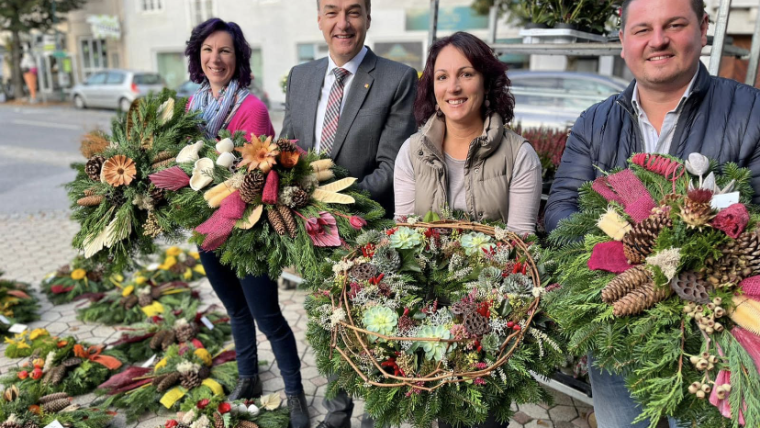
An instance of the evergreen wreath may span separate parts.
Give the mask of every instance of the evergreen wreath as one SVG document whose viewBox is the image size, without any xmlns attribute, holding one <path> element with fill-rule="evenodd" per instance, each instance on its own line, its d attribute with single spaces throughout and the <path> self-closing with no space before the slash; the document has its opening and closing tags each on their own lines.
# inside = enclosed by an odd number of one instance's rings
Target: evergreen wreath
<svg viewBox="0 0 760 428">
<path fill-rule="evenodd" d="M 305 302 L 309 317 L 307 338 L 315 350 L 320 372 L 337 375 L 337 380 L 329 386 L 328 396 L 341 388 L 366 400 L 365 410 L 381 425 L 412 424 L 417 427 L 429 427 L 437 418 L 458 426 L 481 424 L 491 412 L 503 423 L 512 415 L 511 403 L 541 402 L 550 399 L 529 372 L 549 375 L 562 358 L 560 347 L 547 330 L 549 320 L 543 315 L 541 297 L 545 292 L 540 279 L 543 258 L 538 246 L 526 244 L 516 235 L 501 228 L 476 223 L 452 221 L 422 222 L 413 218 L 387 231 L 370 230 L 359 236 L 357 248 L 322 270 L 322 281 L 314 283 L 314 293 Z"/>
<path fill-rule="evenodd" d="M 3 392 L 0 404 L 0 427 L 7 428 L 39 428 L 47 426 L 56 420 L 64 426 L 74 426 L 78 428 L 104 428 L 110 425 L 114 414 L 98 408 L 84 408 L 71 402 L 71 397 L 65 393 L 58 393 L 42 395 L 39 391 L 33 390 L 20 390 L 16 385 L 12 385 Z"/>
<path fill-rule="evenodd" d="M 57 271 L 46 275 L 41 284 L 41 288 L 52 304 L 57 305 L 68 303 L 79 297 L 105 292 L 114 288 L 114 284 L 122 278 L 120 273 L 116 272 L 107 273 L 104 265 L 77 255 L 70 263 L 59 267 Z"/>
<path fill-rule="evenodd" d="M 225 400 L 223 396 L 215 396 L 210 399 L 205 398 L 195 403 L 187 401 L 181 407 L 181 411 L 177 413 L 177 418 L 166 421 L 164 428 L 179 428 L 183 426 L 202 428 L 287 428 L 289 424 L 289 411 L 281 406 L 281 399 L 278 393 L 273 393 L 253 400 L 238 400 L 231 402 Z"/>
<path fill-rule="evenodd" d="M 126 409 L 127 422 L 132 422 L 145 412 L 155 412 L 162 406 L 170 410 L 177 410 L 186 403 L 196 403 L 204 399 L 211 399 L 215 396 L 222 396 L 233 389 L 237 381 L 237 363 L 224 357 L 230 353 L 234 356 L 234 352 L 228 351 L 215 356 L 203 348 L 196 348 L 191 344 L 169 346 L 161 360 L 156 363 L 153 368 L 130 367 L 120 374 L 112 377 L 98 387 L 97 394 L 108 395 L 102 405 Z"/>
<path fill-rule="evenodd" d="M 172 345 L 190 342 L 196 347 L 206 348 L 210 353 L 214 354 L 222 350 L 224 344 L 231 336 L 231 327 L 229 323 L 229 317 L 225 314 L 214 312 L 212 307 L 203 312 L 197 312 L 198 300 L 184 299 L 179 306 L 167 311 L 161 315 L 154 315 L 143 322 L 131 323 L 129 327 L 120 328 L 123 332 L 120 339 L 108 345 L 111 349 L 124 353 L 128 362 L 146 361 L 154 355 L 160 355 Z"/>
<path fill-rule="evenodd" d="M 7 336 L 9 328 L 15 323 L 27 323 L 39 319 L 39 315 L 37 311 L 39 307 L 38 299 L 31 291 L 30 285 L 25 283 L 9 280 L 2 277 L 4 273 L 0 270 L 0 336 Z"/>
<path fill-rule="evenodd" d="M 91 157 L 86 164 L 73 164 L 77 172 L 76 178 L 66 186 L 72 205 L 72 218 L 80 224 L 80 230 L 73 239 L 73 246 L 84 251 L 84 256 L 104 263 L 118 271 L 134 264 L 135 255 L 149 255 L 156 251 L 155 238 L 164 230 L 163 226 L 168 224 L 166 199 L 163 191 L 152 185 L 148 176 L 171 163 L 187 140 L 198 137 L 200 120 L 196 113 L 185 113 L 185 101 L 175 101 L 172 91 L 165 90 L 158 94 L 151 94 L 134 102 L 127 113 L 112 122 L 111 135 L 106 137 L 111 144 L 104 151 Z M 180 238 L 176 234 L 167 238 Z"/>
<path fill-rule="evenodd" d="M 624 375 L 632 395 L 641 404 L 642 412 L 637 420 L 650 419 L 652 428 L 663 415 L 686 421 L 696 421 L 697 426 L 759 426 L 760 420 L 760 297 L 757 284 L 760 272 L 760 232 L 756 207 L 751 206 L 751 172 L 730 162 L 719 168 L 704 156 L 694 153 L 685 162 L 667 155 L 635 154 L 629 161 L 629 168 L 612 172 L 580 187 L 579 212 L 562 221 L 548 239 L 560 248 L 553 253 L 560 290 L 548 294 L 549 312 L 562 329 L 569 351 L 580 356 L 591 352 L 598 368 Z M 720 211 L 711 204 L 720 204 Z"/>
<path fill-rule="evenodd" d="M 249 274 L 277 277 L 285 266 L 298 266 L 302 274 L 307 276 L 316 271 L 319 262 L 330 255 L 331 247 L 339 247 L 344 240 L 352 240 L 363 227 L 380 227 L 384 224 L 382 207 L 354 185 L 356 179 L 345 177 L 346 173 L 329 159 L 312 152 L 305 153 L 292 141 L 283 139 L 273 142 L 272 137 L 253 137 L 249 143 L 242 132 L 221 131 L 219 142 L 200 140 L 185 147 L 177 157 L 177 165 L 150 176 L 154 185 L 167 191 L 171 211 L 168 216 L 176 229 L 194 229 L 192 241 L 208 251 L 214 251 L 241 276 Z"/>
<path fill-rule="evenodd" d="M 71 396 L 76 396 L 91 392 L 114 372 L 120 368 L 123 357 L 120 353 L 112 351 L 103 352 L 103 346 L 94 346 L 83 343 L 78 343 L 74 337 L 60 338 L 43 335 L 31 348 L 32 352 L 27 360 L 18 367 L 13 368 L 4 376 L 0 379 L 0 383 L 7 388 L 14 385 L 23 391 L 33 391 L 41 395 L 63 392 Z"/>
</svg>

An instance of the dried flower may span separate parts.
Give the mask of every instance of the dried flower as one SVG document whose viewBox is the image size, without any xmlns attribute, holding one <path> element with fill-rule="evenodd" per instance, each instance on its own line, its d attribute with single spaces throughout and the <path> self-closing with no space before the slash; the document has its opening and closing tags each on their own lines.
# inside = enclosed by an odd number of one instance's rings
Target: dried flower
<svg viewBox="0 0 760 428">
<path fill-rule="evenodd" d="M 123 155 L 117 155 L 108 159 L 103 165 L 102 169 L 104 178 L 107 183 L 115 187 L 123 185 L 129 185 L 136 176 L 137 173 L 135 164 L 133 160 Z"/>
<path fill-rule="evenodd" d="M 276 157 L 279 153 L 278 148 L 276 144 L 272 143 L 272 138 L 268 137 L 265 141 L 255 140 L 235 149 L 237 151 L 241 153 L 243 159 L 238 166 L 239 168 L 249 164 L 249 169 L 257 168 L 266 173 L 270 171 L 272 166 L 276 164 Z"/>
</svg>

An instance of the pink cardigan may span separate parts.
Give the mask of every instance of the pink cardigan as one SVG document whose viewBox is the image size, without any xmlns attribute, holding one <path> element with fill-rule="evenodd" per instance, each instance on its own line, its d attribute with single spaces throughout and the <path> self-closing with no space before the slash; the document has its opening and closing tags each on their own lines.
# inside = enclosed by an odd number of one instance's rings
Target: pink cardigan
<svg viewBox="0 0 760 428">
<path fill-rule="evenodd" d="M 265 135 L 274 137 L 275 131 L 264 103 L 251 93 L 243 101 L 237 112 L 235 114 L 226 129 L 234 134 L 237 130 L 245 132 L 245 138 L 250 142 L 252 133 L 257 136 Z M 191 96 L 187 103 L 188 107 L 192 98 Z"/>
</svg>

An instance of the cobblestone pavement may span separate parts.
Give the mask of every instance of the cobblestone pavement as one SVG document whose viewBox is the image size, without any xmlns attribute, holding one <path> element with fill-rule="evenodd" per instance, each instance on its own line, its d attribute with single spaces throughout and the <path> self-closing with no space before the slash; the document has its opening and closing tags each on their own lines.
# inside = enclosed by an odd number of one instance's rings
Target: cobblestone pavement
<svg viewBox="0 0 760 428">
<path fill-rule="evenodd" d="M 7 278 L 32 283 L 36 287 L 46 274 L 69 262 L 75 254 L 69 243 L 77 230 L 77 225 L 67 219 L 67 212 L 55 212 L 46 214 L 26 215 L 20 214 L 0 215 L 0 234 L 4 244 L 0 247 L 0 269 L 5 270 Z M 322 404 L 327 382 L 315 367 L 314 354 L 305 339 L 306 321 L 305 311 L 302 306 L 306 295 L 304 291 L 280 289 L 280 300 L 285 316 L 294 331 L 302 361 L 302 375 L 312 421 L 312 426 L 316 426 L 326 412 Z M 510 424 L 510 428 L 527 427 L 584 428 L 589 426 L 584 420 L 590 410 L 588 406 L 560 393 L 550 391 L 555 398 L 555 405 L 521 405 Z M 71 334 L 81 340 L 96 344 L 114 341 L 120 334 L 115 327 L 84 323 L 76 319 L 76 303 L 54 306 L 48 302 L 44 294 L 38 294 L 41 298 L 41 320 L 30 324 L 30 328 L 45 327 L 53 334 L 64 335 Z M 264 336 L 259 334 L 259 359 L 268 363 L 260 368 L 265 393 L 283 391 L 284 386 L 270 345 Z M 123 415 L 117 416 L 114 427 L 158 427 L 171 415 L 167 410 L 156 414 L 144 415 L 138 423 L 126 424 Z M 204 306 L 219 303 L 206 279 L 195 285 L 199 287 Z M 0 370 L 2 374 L 21 361 L 0 356 Z M 352 427 L 359 427 L 364 404 L 357 399 Z M 76 398 L 77 403 L 84 404 L 95 398 L 93 394 Z M 4 352 L 4 344 L 0 349 L 0 355 Z"/>
</svg>

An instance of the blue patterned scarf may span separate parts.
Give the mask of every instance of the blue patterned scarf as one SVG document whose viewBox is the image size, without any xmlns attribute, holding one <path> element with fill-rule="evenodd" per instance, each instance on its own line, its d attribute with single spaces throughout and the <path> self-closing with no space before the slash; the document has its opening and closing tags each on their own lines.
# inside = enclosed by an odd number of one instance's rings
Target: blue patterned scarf
<svg viewBox="0 0 760 428">
<path fill-rule="evenodd" d="M 218 99 L 214 98 L 208 81 L 205 81 L 193 96 L 188 111 L 195 111 L 200 110 L 205 124 L 203 131 L 207 138 L 216 138 L 220 129 L 228 124 L 231 117 L 237 110 L 249 93 L 248 88 L 240 88 L 237 80 L 231 80 Z"/>
</svg>

